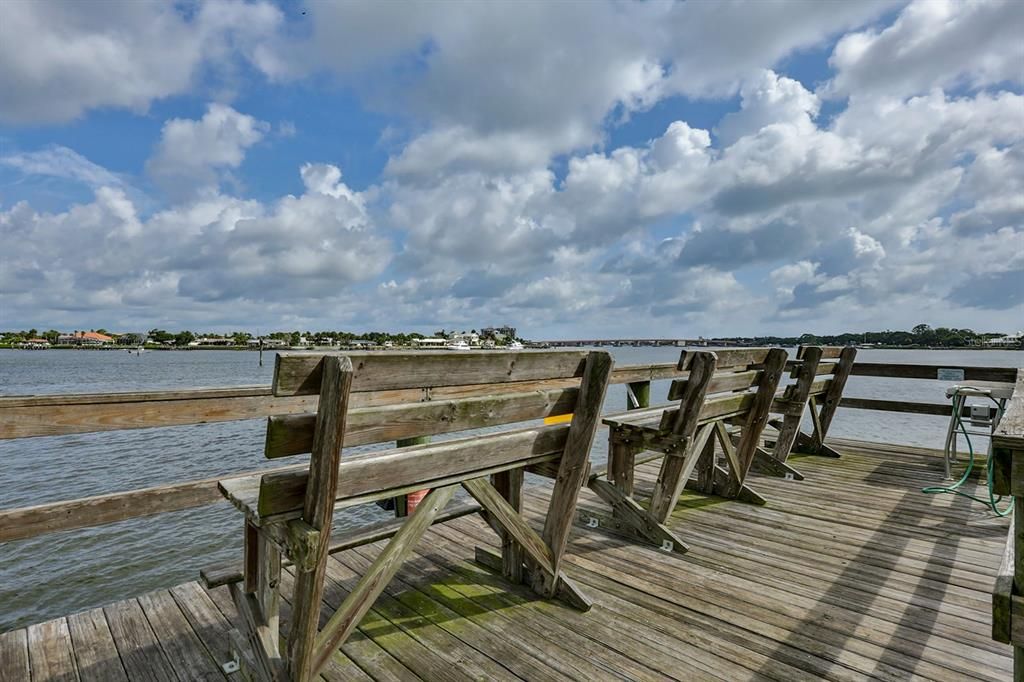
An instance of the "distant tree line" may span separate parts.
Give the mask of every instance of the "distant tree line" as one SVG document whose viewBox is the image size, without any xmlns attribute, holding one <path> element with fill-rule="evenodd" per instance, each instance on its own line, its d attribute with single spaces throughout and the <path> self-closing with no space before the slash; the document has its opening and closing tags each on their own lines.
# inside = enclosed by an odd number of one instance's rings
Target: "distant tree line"
<svg viewBox="0 0 1024 682">
<path fill-rule="evenodd" d="M 811 344 L 826 345 L 848 345 L 867 344 L 883 346 L 906 346 L 955 348 L 986 345 L 991 339 L 1004 336 L 1000 333 L 980 333 L 967 329 L 941 327 L 933 328 L 926 324 L 918 324 L 909 331 L 888 330 L 873 332 L 849 332 L 833 335 L 822 335 L 806 333 L 796 337 L 754 337 L 754 345 L 768 344 L 789 345 Z"/>
</svg>

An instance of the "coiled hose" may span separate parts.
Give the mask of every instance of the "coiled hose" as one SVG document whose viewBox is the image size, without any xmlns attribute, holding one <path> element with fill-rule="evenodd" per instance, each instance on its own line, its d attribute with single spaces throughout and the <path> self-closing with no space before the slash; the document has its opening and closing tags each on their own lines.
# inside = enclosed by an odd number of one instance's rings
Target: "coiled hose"
<svg viewBox="0 0 1024 682">
<path fill-rule="evenodd" d="M 963 423 L 962 415 L 958 413 L 955 417 L 958 430 L 964 435 L 968 446 L 969 456 L 967 467 L 959 480 L 948 486 L 930 486 L 922 489 L 922 493 L 931 494 L 940 494 L 945 493 L 959 495 L 986 505 L 995 514 L 1000 517 L 1005 517 L 1012 511 L 1014 503 L 1013 497 L 1006 509 L 1000 510 L 997 505 L 1002 501 L 1002 496 L 995 496 L 993 492 L 994 458 L 990 456 L 987 460 L 986 471 L 988 499 L 986 500 L 958 489 L 967 481 L 971 474 L 974 466 L 974 452 L 969 433 Z M 954 396 L 953 405 L 955 409 L 956 403 Z"/>
</svg>

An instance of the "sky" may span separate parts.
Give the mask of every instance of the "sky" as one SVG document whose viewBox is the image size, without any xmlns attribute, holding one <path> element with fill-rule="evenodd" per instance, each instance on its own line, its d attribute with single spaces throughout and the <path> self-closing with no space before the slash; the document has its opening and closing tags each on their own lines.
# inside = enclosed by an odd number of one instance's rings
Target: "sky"
<svg viewBox="0 0 1024 682">
<path fill-rule="evenodd" d="M 819 333 L 910 328 L 919 323 L 1009 333 L 1024 323 L 1024 1 L 700 2 L 282 2 L 227 0 L 160 2 L 6 2 L 0 15 L 0 329 L 345 330 L 422 331 L 513 324 L 525 338 L 678 337 Z"/>
</svg>

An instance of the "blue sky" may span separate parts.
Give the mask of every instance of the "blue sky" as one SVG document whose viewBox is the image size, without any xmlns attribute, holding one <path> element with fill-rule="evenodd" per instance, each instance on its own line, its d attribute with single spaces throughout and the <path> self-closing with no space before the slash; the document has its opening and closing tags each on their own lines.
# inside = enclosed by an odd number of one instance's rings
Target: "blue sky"
<svg viewBox="0 0 1024 682">
<path fill-rule="evenodd" d="M 1024 5 L 1015 2 L 703 3 L 282 3 L 241 1 L 93 3 L 85 1 L 5 4 L 0 40 L 0 328 L 421 330 L 514 324 L 530 337 L 752 335 L 911 327 L 917 323 L 1003 331 L 1024 327 L 1024 42 Z"/>
</svg>

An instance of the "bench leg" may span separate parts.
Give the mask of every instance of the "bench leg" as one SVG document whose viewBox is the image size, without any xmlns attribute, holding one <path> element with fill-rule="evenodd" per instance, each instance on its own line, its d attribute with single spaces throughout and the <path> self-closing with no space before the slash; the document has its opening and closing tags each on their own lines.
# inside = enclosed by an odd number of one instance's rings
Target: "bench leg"
<svg viewBox="0 0 1024 682">
<path fill-rule="evenodd" d="M 685 553 L 689 549 L 688 545 L 666 526 L 657 520 L 632 497 L 623 494 L 621 490 L 601 479 L 592 479 L 589 483 L 589 488 L 613 508 L 611 517 L 586 511 L 580 512 L 579 516 L 582 523 L 590 527 L 596 527 L 616 535 L 620 535 L 634 541 L 643 540 L 666 552 Z"/>
<path fill-rule="evenodd" d="M 751 470 L 765 475 L 796 480 L 804 480 L 804 476 L 796 469 L 784 461 L 778 459 L 770 452 L 764 448 L 758 447 L 755 452 L 755 457 L 752 465 Z"/>
<path fill-rule="evenodd" d="M 580 611 L 587 611 L 592 607 L 593 603 L 563 571 L 558 572 L 554 598 Z M 483 567 L 496 572 L 504 572 L 504 563 L 501 555 L 487 548 L 476 547 L 474 560 Z M 528 565 L 523 565 L 522 569 L 524 581 L 528 583 L 533 582 L 534 578 L 533 574 L 536 569 Z"/>
<path fill-rule="evenodd" d="M 250 654 L 239 657 L 239 662 L 247 668 L 246 673 L 254 679 L 273 681 L 283 679 L 285 664 L 280 652 L 279 625 L 281 555 L 277 547 L 270 541 L 262 530 L 247 521 L 245 526 L 244 569 L 244 579 L 242 584 L 232 583 L 229 588 L 234 602 L 241 618 L 242 631 L 249 645 Z"/>
<path fill-rule="evenodd" d="M 510 533 L 499 525 L 497 529 L 502 542 L 502 574 L 512 582 L 518 584 L 523 582 L 523 570 L 524 556 L 522 548 Z M 524 469 L 513 469 L 492 475 L 492 483 L 494 487 L 517 513 L 521 513 L 523 505 L 523 491 Z"/>
<path fill-rule="evenodd" d="M 818 443 L 816 439 L 802 431 L 797 434 L 796 440 L 795 451 L 801 454 L 807 454 L 835 458 L 840 458 L 841 454 L 833 448 L 823 442 Z"/>
<path fill-rule="evenodd" d="M 745 483 L 741 484 L 738 490 L 734 490 L 735 481 L 728 471 L 718 465 L 714 465 L 710 490 L 700 481 L 693 480 L 686 483 L 686 488 L 712 495 L 716 495 L 753 504 L 766 505 L 766 499 Z"/>
<path fill-rule="evenodd" d="M 608 481 L 625 496 L 632 497 L 634 488 L 634 476 L 635 460 L 638 449 L 624 438 L 616 429 L 612 429 L 609 434 L 609 452 Z"/>
</svg>

